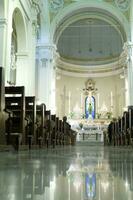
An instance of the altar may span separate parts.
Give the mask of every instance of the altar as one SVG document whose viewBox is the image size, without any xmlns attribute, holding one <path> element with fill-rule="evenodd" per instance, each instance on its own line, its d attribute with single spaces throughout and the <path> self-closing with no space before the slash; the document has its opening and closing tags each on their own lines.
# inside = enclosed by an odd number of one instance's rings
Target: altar
<svg viewBox="0 0 133 200">
<path fill-rule="evenodd" d="M 77 132 L 77 136 L 76 140 L 79 141 L 94 141 L 103 142 L 104 140 L 104 133 L 108 132 L 107 131 L 108 125 L 110 122 L 110 120 L 106 119 L 96 119 L 92 120 L 88 119 L 84 119 L 80 120 L 82 119 L 73 120 L 75 119 L 71 120 L 73 119 L 69 120 L 69 124 L 70 124 L 72 129 Z"/>
</svg>

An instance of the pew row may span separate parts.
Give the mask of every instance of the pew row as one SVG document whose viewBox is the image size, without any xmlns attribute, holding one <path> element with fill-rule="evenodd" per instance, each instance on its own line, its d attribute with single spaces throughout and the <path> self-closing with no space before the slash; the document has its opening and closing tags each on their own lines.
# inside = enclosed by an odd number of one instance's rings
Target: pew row
<svg viewBox="0 0 133 200">
<path fill-rule="evenodd" d="M 25 92 L 24 87 L 5 87 L 5 112 L 8 113 L 8 118 L 5 122 L 6 132 L 6 137 L 7 145 L 13 145 L 13 147 L 17 150 L 19 149 L 19 145 L 21 144 L 25 144 L 25 130 L 24 126 L 25 122 Z"/>
</svg>

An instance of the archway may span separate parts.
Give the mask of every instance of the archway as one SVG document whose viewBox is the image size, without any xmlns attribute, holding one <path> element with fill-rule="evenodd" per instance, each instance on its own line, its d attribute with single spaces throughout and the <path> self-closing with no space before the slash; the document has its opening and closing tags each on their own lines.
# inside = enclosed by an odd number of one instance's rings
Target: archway
<svg viewBox="0 0 133 200">
<path fill-rule="evenodd" d="M 5 17 L 5 0 L 1 0 L 0 3 L 0 17 L 1 19 Z"/>
<path fill-rule="evenodd" d="M 10 65 L 10 79 L 9 84 L 14 85 L 16 85 L 17 67 L 17 62 L 18 52 L 19 54 L 26 50 L 26 36 L 24 20 L 21 11 L 17 8 L 16 8 L 13 13 L 12 18 L 12 29 L 11 44 L 11 48 Z"/>
<path fill-rule="evenodd" d="M 1 45 L 0 52 L 0 66 L 5 67 L 5 63 L 6 49 L 5 50 L 6 43 L 6 39 L 5 35 L 6 31 L 7 20 L 5 16 L 6 14 L 5 9 L 6 11 L 5 6 L 5 2 L 6 1 L 2 0 L 0 2 L 0 47 Z"/>
<path fill-rule="evenodd" d="M 103 98 L 102 82 L 100 78 L 103 77 L 110 77 L 110 81 L 113 82 L 113 75 L 117 75 L 119 79 L 120 73 L 123 73 L 123 69 L 125 65 L 125 57 L 121 55 L 123 51 L 123 46 L 125 42 L 129 39 L 129 24 L 127 20 L 123 14 L 115 7 L 106 2 L 101 3 L 97 1 L 87 1 L 77 2 L 65 7 L 56 15 L 52 23 L 51 32 L 51 39 L 53 39 L 53 43 L 56 44 L 59 55 L 57 59 L 57 72 L 61 78 L 57 81 L 57 89 L 65 79 L 68 83 L 71 78 L 74 84 L 70 87 L 68 86 L 69 91 L 79 89 L 77 90 L 82 91 L 81 85 L 78 85 L 78 82 L 83 80 L 86 81 L 86 78 L 90 78 L 92 77 L 96 79 L 96 81 L 101 81 L 100 90 L 100 94 Z M 84 113 L 84 108 L 81 104 L 81 112 Z M 117 83 L 124 84 L 120 79 Z M 107 99 L 106 102 L 108 105 L 108 111 L 110 108 Z M 61 107 L 57 102 L 57 108 Z M 80 96 L 80 92 L 78 91 L 79 95 L 76 96 Z M 88 119 L 88 112 L 86 116 Z M 111 34 L 113 36 L 111 39 Z M 104 57 L 105 53 L 107 55 Z M 106 38 L 103 35 L 105 34 Z M 96 100 L 97 102 L 97 95 Z M 114 85 L 113 88 L 114 91 Z"/>
<path fill-rule="evenodd" d="M 58 36 L 62 30 L 70 24 L 75 21 L 74 19 L 77 14 L 79 14 L 83 13 L 86 15 L 85 11 L 86 9 L 88 13 L 86 14 L 89 14 L 89 12 L 94 10 L 95 11 L 95 16 L 97 15 L 96 12 L 99 11 L 102 13 L 107 13 L 105 14 L 112 17 L 110 18 L 113 18 L 121 24 L 126 34 L 126 38 L 129 39 L 130 35 L 130 32 L 129 23 L 125 17 L 117 8 L 110 4 L 106 2 L 102 2 L 102 5 L 100 2 L 93 0 L 91 0 L 87 2 L 86 1 L 76 2 L 65 7 L 57 14 L 52 22 L 51 27 L 51 38 L 55 44 L 58 37 Z M 106 20 L 106 17 L 103 19 Z M 82 14 L 80 17 L 82 18 Z M 66 20 L 69 19 L 68 21 Z M 63 23 L 66 22 L 68 23 Z"/>
</svg>

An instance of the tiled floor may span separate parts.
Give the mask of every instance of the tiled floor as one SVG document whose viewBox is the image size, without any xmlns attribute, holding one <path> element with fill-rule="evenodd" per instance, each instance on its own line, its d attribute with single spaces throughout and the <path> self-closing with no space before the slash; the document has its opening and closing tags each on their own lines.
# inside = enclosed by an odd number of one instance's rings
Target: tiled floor
<svg viewBox="0 0 133 200">
<path fill-rule="evenodd" d="M 94 144 L 89 145 L 85 142 L 84 146 L 80 145 L 73 147 L 63 147 L 55 149 L 31 151 L 30 153 L 25 151 L 18 153 L 0 153 L 0 200 L 48 200 L 93 200 L 91 199 L 100 200 L 133 200 L 133 149 L 129 148 L 115 148 L 111 147 L 109 148 Z"/>
</svg>

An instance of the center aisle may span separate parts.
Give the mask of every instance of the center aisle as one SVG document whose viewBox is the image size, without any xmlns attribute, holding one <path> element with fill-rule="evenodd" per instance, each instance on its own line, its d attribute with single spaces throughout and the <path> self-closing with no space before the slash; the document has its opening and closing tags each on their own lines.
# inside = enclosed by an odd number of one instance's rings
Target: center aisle
<svg viewBox="0 0 133 200">
<path fill-rule="evenodd" d="M 49 149 L 30 151 L 32 152 L 22 151 L 18 153 L 10 152 L 0 153 L 0 194 L 2 200 L 25 200 L 29 199 L 36 200 L 85 200 L 89 199 L 102 200 L 133 200 L 133 162 L 132 149 L 126 148 L 122 148 L 104 147 L 103 145 L 86 142 L 87 143 L 79 143 L 75 146 L 71 146 L 59 147 L 55 149 Z"/>
</svg>

